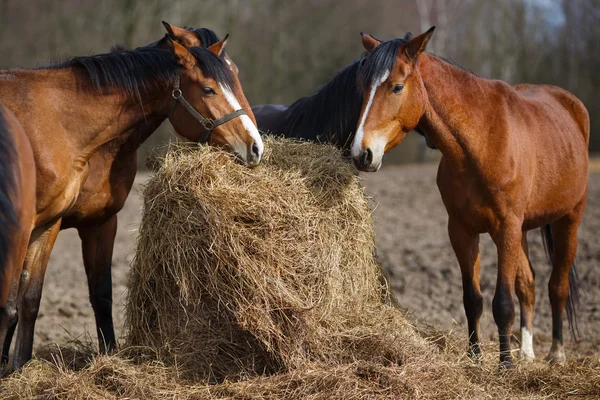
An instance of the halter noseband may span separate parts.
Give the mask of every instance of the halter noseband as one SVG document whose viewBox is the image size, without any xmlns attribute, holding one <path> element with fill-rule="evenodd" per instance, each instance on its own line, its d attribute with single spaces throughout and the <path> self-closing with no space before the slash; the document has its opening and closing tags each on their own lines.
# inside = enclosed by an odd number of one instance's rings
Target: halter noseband
<svg viewBox="0 0 600 400">
<path fill-rule="evenodd" d="M 172 95 L 173 100 L 168 117 L 170 121 L 175 108 L 178 102 L 187 110 L 189 114 L 197 120 L 204 127 L 204 131 L 199 141 L 200 143 L 204 143 L 208 142 L 211 133 L 214 128 L 242 115 L 247 115 L 247 113 L 242 109 L 237 110 L 223 116 L 215 120 L 203 117 L 194 107 L 190 105 L 184 97 L 180 88 L 180 77 L 178 74 L 175 80 Z"/>
</svg>

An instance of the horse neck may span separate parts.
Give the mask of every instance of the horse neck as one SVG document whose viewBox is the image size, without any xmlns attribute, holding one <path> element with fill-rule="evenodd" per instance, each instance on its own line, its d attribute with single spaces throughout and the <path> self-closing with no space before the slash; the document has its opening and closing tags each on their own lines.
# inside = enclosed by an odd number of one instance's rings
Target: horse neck
<svg viewBox="0 0 600 400">
<path fill-rule="evenodd" d="M 158 126 L 166 117 L 171 98 L 169 89 L 163 89 L 161 84 L 143 92 L 141 98 L 136 98 L 117 88 L 99 89 L 92 85 L 86 72 L 76 67 L 68 67 L 63 69 L 26 71 L 25 74 L 30 81 L 38 82 L 43 85 L 46 92 L 51 92 L 53 101 L 52 105 L 56 111 L 56 118 L 65 131 L 70 133 L 66 139 L 80 154 L 89 155 L 108 142 L 120 143 L 138 147 Z"/>
<path fill-rule="evenodd" d="M 351 145 L 360 114 L 362 103 L 362 95 L 355 85 L 358 60 L 343 69 L 338 74 L 311 96 L 303 97 L 291 105 L 284 113 L 280 129 L 293 137 L 329 143 L 347 150 Z"/>
<path fill-rule="evenodd" d="M 420 56 L 418 66 L 426 92 L 425 112 L 418 125 L 427 137 L 451 164 L 454 168 L 461 169 L 465 167 L 467 163 L 481 159 L 486 140 L 486 122 L 489 115 L 484 109 L 483 100 L 490 98 L 491 91 L 487 81 L 432 55 L 425 53 Z"/>
</svg>

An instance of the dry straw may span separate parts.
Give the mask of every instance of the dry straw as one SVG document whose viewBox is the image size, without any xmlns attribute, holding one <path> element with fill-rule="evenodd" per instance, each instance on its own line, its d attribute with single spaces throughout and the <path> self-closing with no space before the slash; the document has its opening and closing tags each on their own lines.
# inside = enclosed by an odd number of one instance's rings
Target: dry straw
<svg viewBox="0 0 600 400">
<path fill-rule="evenodd" d="M 487 345 L 483 364 L 473 364 L 464 357 L 466 341 L 451 334 L 443 338 L 447 346 L 440 350 L 445 361 L 437 357 L 428 360 L 424 358 L 404 365 L 390 365 L 361 361 L 351 363 L 325 364 L 314 363 L 302 369 L 241 380 L 229 380 L 216 384 L 186 381 L 178 378 L 180 372 L 174 367 L 168 367 L 156 362 L 142 362 L 131 360 L 131 353 L 136 353 L 135 349 L 126 349 L 113 356 L 93 356 L 89 348 L 73 347 L 45 349 L 36 353 L 42 358 L 33 361 L 0 382 L 0 399 L 144 399 L 205 399 L 209 400 L 270 399 L 296 400 L 301 399 L 319 400 L 400 399 L 594 399 L 600 398 L 600 365 L 592 359 L 570 361 L 564 366 L 550 366 L 542 361 L 537 361 L 533 364 L 518 364 L 516 368 L 501 376 L 497 374 L 497 355 L 491 351 L 498 344 Z M 431 374 L 436 368 L 438 374 Z"/>
<path fill-rule="evenodd" d="M 144 192 L 145 205 L 136 256 L 132 266 L 127 313 L 128 344 L 116 356 L 96 356 L 87 348 L 36 353 L 41 357 L 1 381 L 0 398 L 89 399 L 126 398 L 163 399 L 387 399 L 410 398 L 435 399 L 466 398 L 599 398 L 600 370 L 597 360 L 573 361 L 562 367 L 551 367 L 538 360 L 534 365 L 518 364 L 516 369 L 498 377 L 496 344 L 487 345 L 483 364 L 474 364 L 465 357 L 466 340 L 407 319 L 405 313 L 389 304 L 388 292 L 374 258 L 374 235 L 370 209 L 353 167 L 332 147 L 268 138 L 263 163 L 252 171 L 238 164 L 225 152 L 193 146 L 179 147 L 169 152 Z"/>
<path fill-rule="evenodd" d="M 239 164 L 227 153 L 193 146 L 179 147 L 169 152 L 144 192 L 145 206 L 139 233 L 139 242 L 129 281 L 129 298 L 126 309 L 129 344 L 153 349 L 160 359 L 196 377 L 217 379 L 266 374 L 303 368 L 313 362 L 336 363 L 364 360 L 386 364 L 403 364 L 413 355 L 399 350 L 410 343 L 416 355 L 430 352 L 427 344 L 418 338 L 398 312 L 386 304 L 387 290 L 374 257 L 374 232 L 370 208 L 353 166 L 343 160 L 339 151 L 332 147 L 268 138 L 263 161 L 259 167 L 251 170 Z"/>
</svg>

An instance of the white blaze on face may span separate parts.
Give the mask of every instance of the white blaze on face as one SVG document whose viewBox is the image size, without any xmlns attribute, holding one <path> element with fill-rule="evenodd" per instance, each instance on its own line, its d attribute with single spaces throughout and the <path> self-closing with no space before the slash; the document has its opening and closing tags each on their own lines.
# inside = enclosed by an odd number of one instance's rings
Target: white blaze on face
<svg viewBox="0 0 600 400">
<path fill-rule="evenodd" d="M 243 114 L 239 117 L 250 136 L 254 139 L 259 151 L 259 156 L 262 157 L 264 146 L 260 135 L 257 128 L 248 115 Z M 220 82 L 219 84 L 220 88 L 224 94 L 226 99 L 234 111 L 242 109 L 242 108 L 232 91 L 223 86 Z"/>
<path fill-rule="evenodd" d="M 355 136 L 352 148 L 352 156 L 356 157 L 360 155 L 362 150 L 362 144 L 364 133 L 364 126 L 369 112 L 372 105 L 373 99 L 379 86 L 388 79 L 389 75 L 389 71 L 386 71 L 379 79 L 375 79 L 372 85 L 368 100 L 367 105 L 363 114 L 358 128 Z"/>
<path fill-rule="evenodd" d="M 533 334 L 525 327 L 521 327 L 521 352 L 524 358 L 532 361 L 535 357 L 533 349 Z"/>
</svg>

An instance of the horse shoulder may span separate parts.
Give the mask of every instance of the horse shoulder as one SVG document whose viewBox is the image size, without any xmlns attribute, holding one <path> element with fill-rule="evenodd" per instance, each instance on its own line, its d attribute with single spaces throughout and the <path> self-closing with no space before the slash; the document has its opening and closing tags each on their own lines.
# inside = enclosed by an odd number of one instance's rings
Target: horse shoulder
<svg viewBox="0 0 600 400">
<path fill-rule="evenodd" d="M 119 212 L 123 207 L 132 187 L 137 171 L 137 151 L 140 146 L 156 129 L 160 124 L 161 120 L 148 120 L 146 125 L 131 130 L 115 139 L 102 145 L 89 159 L 90 173 L 83 186 L 75 204 L 63 220 L 62 229 L 83 224 L 103 222 Z"/>
</svg>

